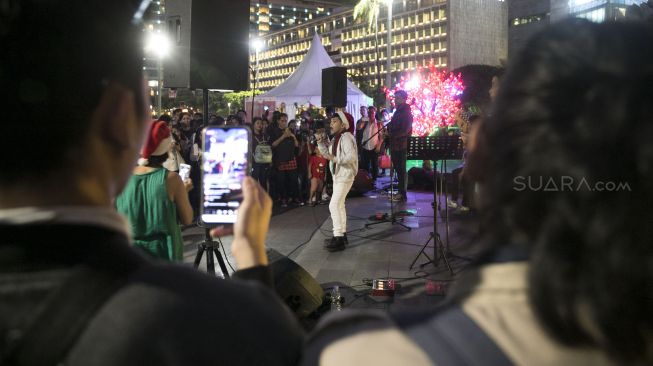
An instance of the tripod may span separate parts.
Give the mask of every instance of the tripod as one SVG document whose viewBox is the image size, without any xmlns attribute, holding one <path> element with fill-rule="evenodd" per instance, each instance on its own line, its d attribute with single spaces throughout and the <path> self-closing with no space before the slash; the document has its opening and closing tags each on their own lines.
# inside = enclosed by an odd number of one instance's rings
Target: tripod
<svg viewBox="0 0 653 366">
<path fill-rule="evenodd" d="M 444 261 L 451 275 L 455 274 L 454 273 L 449 260 L 449 255 L 448 234 L 447 237 L 447 244 L 445 250 L 445 245 L 442 241 L 437 229 L 438 200 L 437 193 L 437 186 L 435 177 L 434 175 L 433 184 L 433 202 L 431 203 L 433 210 L 433 231 L 429 233 L 429 238 L 423 246 L 420 251 L 414 259 L 409 268 L 412 269 L 419 258 L 423 254 L 429 261 L 419 266 L 423 267 L 429 264 L 433 264 L 438 268 L 440 260 Z M 434 250 L 432 258 L 427 255 L 425 250 L 431 241 L 433 239 Z M 444 169 L 441 169 L 440 180 L 440 189 L 442 192 L 443 182 L 443 173 Z M 434 165 L 436 167 L 437 161 L 434 161 Z"/>
<path fill-rule="evenodd" d="M 411 138 L 409 146 L 410 153 L 409 157 L 413 159 L 433 159 L 435 168 L 438 160 L 442 161 L 440 168 L 440 194 L 444 193 L 445 201 L 446 236 L 447 242 L 446 246 L 442 241 L 437 229 L 438 201 L 436 179 L 434 173 L 433 185 L 433 200 L 432 204 L 433 212 L 433 231 L 429 233 L 429 238 L 423 246 L 411 264 L 409 269 L 413 268 L 416 262 L 421 255 L 426 256 L 429 261 L 419 266 L 423 267 L 429 264 L 433 264 L 438 267 L 441 259 L 444 261 L 451 275 L 454 274 L 449 258 L 454 256 L 451 252 L 449 246 L 448 213 L 448 208 L 446 202 L 446 194 L 447 196 L 446 184 L 443 177 L 446 170 L 446 159 L 461 156 L 460 137 L 456 135 L 454 136 L 424 137 L 417 137 Z M 428 256 L 424 251 L 433 239 L 433 258 Z M 438 169 L 434 169 L 435 174 Z"/>
<path fill-rule="evenodd" d="M 206 252 L 206 262 L 207 272 L 213 275 L 215 274 L 214 259 L 214 254 L 217 259 L 223 276 L 226 279 L 230 278 L 223 258 L 219 250 L 219 246 L 223 244 L 219 238 L 215 242 L 210 235 L 210 229 L 205 227 L 205 241 L 198 243 L 198 248 L 193 267 L 198 268 L 204 253 Z"/>
<path fill-rule="evenodd" d="M 376 222 L 366 224 L 365 227 L 366 228 L 376 225 L 385 223 L 389 223 L 392 225 L 398 225 L 409 231 L 413 230 L 410 227 L 399 221 L 397 217 L 394 212 L 394 194 L 393 183 L 394 177 L 393 173 L 394 171 L 394 167 L 392 161 L 392 154 L 391 152 L 390 179 L 390 215 L 384 215 L 384 218 Z M 373 138 L 381 133 L 383 129 L 379 129 L 377 132 L 361 144 L 363 145 Z"/>
</svg>

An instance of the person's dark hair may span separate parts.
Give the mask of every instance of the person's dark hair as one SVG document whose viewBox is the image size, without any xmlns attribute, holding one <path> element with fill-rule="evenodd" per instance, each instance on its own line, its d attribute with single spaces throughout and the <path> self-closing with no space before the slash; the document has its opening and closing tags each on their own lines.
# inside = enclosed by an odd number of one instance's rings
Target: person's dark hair
<svg viewBox="0 0 653 366">
<path fill-rule="evenodd" d="M 260 117 L 254 117 L 254 119 L 252 123 L 252 127 L 257 121 L 262 121 L 264 120 Z"/>
<path fill-rule="evenodd" d="M 157 119 L 160 121 L 164 121 L 165 123 L 169 125 L 172 121 L 172 117 L 170 115 L 164 114 Z"/>
<path fill-rule="evenodd" d="M 489 248 L 511 244 L 525 248 L 530 252 L 529 297 L 540 323 L 557 339 L 567 345 L 596 345 L 624 364 L 653 364 L 650 345 L 653 328 L 651 285 L 653 281 L 652 248 L 653 224 L 653 156 L 650 139 L 653 134 L 653 91 L 653 29 L 642 24 L 614 23 L 596 24 L 582 20 L 572 20 L 558 24 L 535 36 L 516 58 L 503 79 L 491 121 L 480 126 L 476 149 L 470 154 L 469 167 L 481 180 L 481 206 L 483 234 Z M 588 189 L 598 182 L 613 182 L 623 188 L 599 191 Z M 591 322 L 599 334 L 594 334 L 586 322 Z M 541 178 L 546 186 L 553 184 L 548 190 L 538 184 Z M 564 187 L 564 181 L 573 180 L 573 185 Z M 528 176 L 535 183 L 527 185 Z"/>
<path fill-rule="evenodd" d="M 147 159 L 148 163 L 147 166 L 150 167 L 161 167 L 163 164 L 168 158 L 168 154 L 166 152 L 165 154 L 159 155 L 152 155 Z"/>
<path fill-rule="evenodd" d="M 209 120 L 209 126 L 221 126 L 225 124 L 225 121 L 223 117 L 219 116 L 215 116 L 215 117 Z"/>
<path fill-rule="evenodd" d="M 384 108 L 380 108 L 382 109 L 377 110 L 377 112 L 375 116 L 377 120 L 382 121 L 383 121 L 383 114 L 387 112 L 388 111 Z"/>
<path fill-rule="evenodd" d="M 70 162 L 65 160 L 73 148 L 81 147 L 88 131 L 89 121 L 107 84 L 114 81 L 133 91 L 138 118 L 145 118 L 142 78 L 142 39 L 141 25 L 132 24 L 135 7 L 127 0 L 119 0 L 114 2 L 73 0 L 65 1 L 46 1 L 24 0 L 17 3 L 12 1 L 0 11 L 0 86 L 0 98 L 7 113 L 4 117 L 9 122 L 3 126 L 3 133 L 10 137 L 2 145 L 2 155 L 6 158 L 0 159 L 0 184 L 13 184 L 38 177 L 67 166 Z"/>
<path fill-rule="evenodd" d="M 474 114 L 475 115 L 471 115 L 468 120 L 469 124 L 472 125 L 476 124 L 477 122 L 481 120 L 482 117 L 480 115 Z"/>
<path fill-rule="evenodd" d="M 191 117 L 190 113 L 186 112 L 183 112 L 179 113 L 178 117 L 178 121 L 181 122 L 181 120 L 182 120 L 184 116 L 189 116 L 192 120 L 192 115 Z"/>
<path fill-rule="evenodd" d="M 287 118 L 289 116 L 285 113 L 278 112 L 277 114 L 276 110 L 273 114 L 272 123 L 276 126 L 278 126 L 278 123 L 282 116 Z"/>
<path fill-rule="evenodd" d="M 179 114 L 180 114 L 184 111 L 180 108 L 175 108 L 177 109 L 174 109 L 172 113 L 174 114 L 172 115 Z"/>
</svg>

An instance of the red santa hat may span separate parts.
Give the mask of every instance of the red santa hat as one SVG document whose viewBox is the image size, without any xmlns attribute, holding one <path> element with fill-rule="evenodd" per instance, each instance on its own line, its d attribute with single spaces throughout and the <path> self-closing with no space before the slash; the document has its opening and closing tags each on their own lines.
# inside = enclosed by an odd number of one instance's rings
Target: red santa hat
<svg viewBox="0 0 653 366">
<path fill-rule="evenodd" d="M 169 151 L 172 140 L 170 129 L 164 121 L 153 121 L 150 126 L 144 145 L 141 152 L 141 159 L 139 159 L 139 165 L 147 165 L 149 157 L 153 155 L 156 156 L 165 154 Z"/>
<path fill-rule="evenodd" d="M 348 126 L 347 130 L 353 134 L 355 126 L 354 125 L 354 119 L 352 115 L 344 111 L 339 111 L 337 112 L 336 112 L 339 117 L 341 121 L 345 122 L 349 125 Z"/>
</svg>

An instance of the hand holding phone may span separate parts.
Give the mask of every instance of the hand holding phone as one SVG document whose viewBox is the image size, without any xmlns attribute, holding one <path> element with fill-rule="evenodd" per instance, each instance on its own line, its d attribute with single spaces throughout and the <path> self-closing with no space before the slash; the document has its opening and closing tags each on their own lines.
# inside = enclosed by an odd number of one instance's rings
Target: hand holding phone
<svg viewBox="0 0 653 366">
<path fill-rule="evenodd" d="M 234 238 L 232 242 L 232 253 L 240 270 L 257 266 L 269 264 L 265 248 L 265 239 L 268 232 L 272 209 L 272 200 L 258 182 L 250 177 L 246 177 L 243 181 L 243 202 L 239 209 L 239 213 L 236 222 L 233 226 L 219 226 L 210 231 L 213 237 L 219 237 L 233 234 Z"/>
</svg>

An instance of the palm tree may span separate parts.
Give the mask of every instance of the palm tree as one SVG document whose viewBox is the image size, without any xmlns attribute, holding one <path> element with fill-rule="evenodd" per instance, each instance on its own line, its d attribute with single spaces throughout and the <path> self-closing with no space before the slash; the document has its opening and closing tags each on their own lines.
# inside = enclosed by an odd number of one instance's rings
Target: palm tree
<svg viewBox="0 0 653 366">
<path fill-rule="evenodd" d="M 367 18 L 368 28 L 368 32 L 374 29 L 375 43 L 375 61 L 377 73 L 377 77 L 378 87 L 382 84 L 380 72 L 379 60 L 378 37 L 378 21 L 381 4 L 386 2 L 386 0 L 360 0 L 354 8 L 354 11 L 353 15 L 354 19 L 365 17 Z"/>
</svg>

